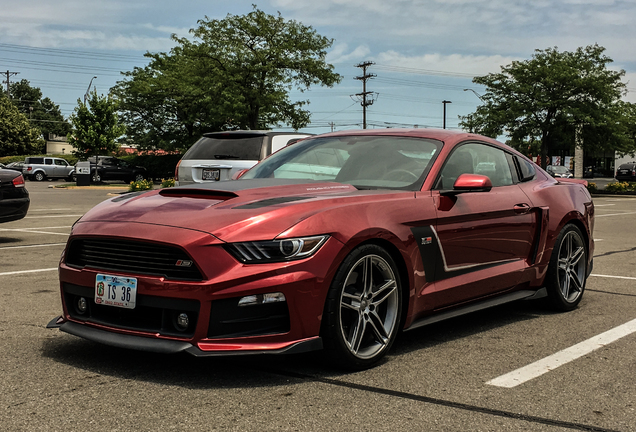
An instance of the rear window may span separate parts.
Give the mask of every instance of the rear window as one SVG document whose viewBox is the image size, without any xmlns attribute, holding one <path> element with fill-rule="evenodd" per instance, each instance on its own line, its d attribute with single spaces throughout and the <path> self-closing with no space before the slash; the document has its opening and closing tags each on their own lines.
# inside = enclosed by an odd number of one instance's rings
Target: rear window
<svg viewBox="0 0 636 432">
<path fill-rule="evenodd" d="M 262 147 L 265 136 L 254 136 L 244 137 L 238 136 L 234 138 L 230 137 L 211 138 L 209 137 L 203 137 L 193 145 L 183 157 L 184 160 L 200 159 L 207 160 L 260 160 Z"/>
</svg>

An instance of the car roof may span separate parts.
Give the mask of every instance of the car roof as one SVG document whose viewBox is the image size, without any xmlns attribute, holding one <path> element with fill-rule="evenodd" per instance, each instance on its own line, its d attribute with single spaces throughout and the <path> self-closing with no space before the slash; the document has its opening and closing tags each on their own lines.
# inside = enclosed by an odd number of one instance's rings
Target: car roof
<svg viewBox="0 0 636 432">
<path fill-rule="evenodd" d="M 212 138 L 219 138 L 225 136 L 234 138 L 238 136 L 245 137 L 268 136 L 281 135 L 313 135 L 308 133 L 298 132 L 279 132 L 268 130 L 237 130 L 233 131 L 228 131 L 208 132 L 201 134 L 205 137 Z"/>
</svg>

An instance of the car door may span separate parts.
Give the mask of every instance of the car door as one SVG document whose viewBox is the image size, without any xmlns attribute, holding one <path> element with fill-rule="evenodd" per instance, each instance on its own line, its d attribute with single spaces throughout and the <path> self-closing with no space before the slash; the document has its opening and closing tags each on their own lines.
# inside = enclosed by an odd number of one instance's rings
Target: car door
<svg viewBox="0 0 636 432">
<path fill-rule="evenodd" d="M 439 261 L 435 268 L 435 307 L 438 308 L 504 291 L 519 283 L 523 271 L 529 264 L 533 250 L 533 242 L 536 230 L 537 212 L 533 210 L 530 200 L 514 181 L 512 159 L 502 148 L 482 143 L 469 142 L 458 146 L 449 157 L 441 171 L 433 195 L 437 211 L 437 222 L 433 233 L 439 248 Z M 445 190 L 451 189 L 457 178 L 464 173 L 481 174 L 489 177 L 493 185 L 490 191 L 476 191 L 446 195 Z"/>
</svg>

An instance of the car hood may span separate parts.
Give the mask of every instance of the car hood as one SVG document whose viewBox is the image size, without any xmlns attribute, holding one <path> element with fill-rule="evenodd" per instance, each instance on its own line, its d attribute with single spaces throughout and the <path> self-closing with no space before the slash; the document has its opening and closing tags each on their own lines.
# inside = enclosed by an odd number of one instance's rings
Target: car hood
<svg viewBox="0 0 636 432">
<path fill-rule="evenodd" d="M 84 215 L 78 223 L 98 223 L 119 222 L 149 224 L 182 228 L 208 233 L 225 242 L 242 241 L 248 238 L 253 241 L 271 239 L 299 222 L 331 207 L 346 205 L 358 201 L 378 201 L 378 194 L 395 195 L 395 191 L 360 191 L 351 185 L 332 182 L 312 182 L 282 179 L 249 179 L 163 189 L 158 191 L 126 194 L 103 202 Z"/>
</svg>

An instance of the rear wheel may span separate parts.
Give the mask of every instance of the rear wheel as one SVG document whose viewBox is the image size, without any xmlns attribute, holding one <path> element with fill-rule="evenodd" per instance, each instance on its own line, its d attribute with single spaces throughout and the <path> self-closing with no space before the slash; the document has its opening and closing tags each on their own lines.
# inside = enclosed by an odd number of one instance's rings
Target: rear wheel
<svg viewBox="0 0 636 432">
<path fill-rule="evenodd" d="M 44 173 L 42 172 L 38 172 L 34 174 L 33 177 L 36 181 L 43 181 L 46 177 Z"/>
<path fill-rule="evenodd" d="M 402 296 L 399 275 L 396 265 L 388 252 L 379 246 L 370 244 L 361 246 L 353 250 L 345 259 L 338 270 L 330 288 L 325 309 L 325 325 L 323 332 L 327 353 L 332 361 L 339 365 L 351 369 L 365 369 L 377 363 L 388 351 L 396 338 L 400 321 Z"/>
<path fill-rule="evenodd" d="M 575 309 L 580 302 L 584 292 L 587 273 L 587 250 L 582 233 L 575 225 L 567 224 L 557 238 L 552 254 L 546 279 L 546 286 L 550 302 L 556 310 L 567 311 Z"/>
</svg>

